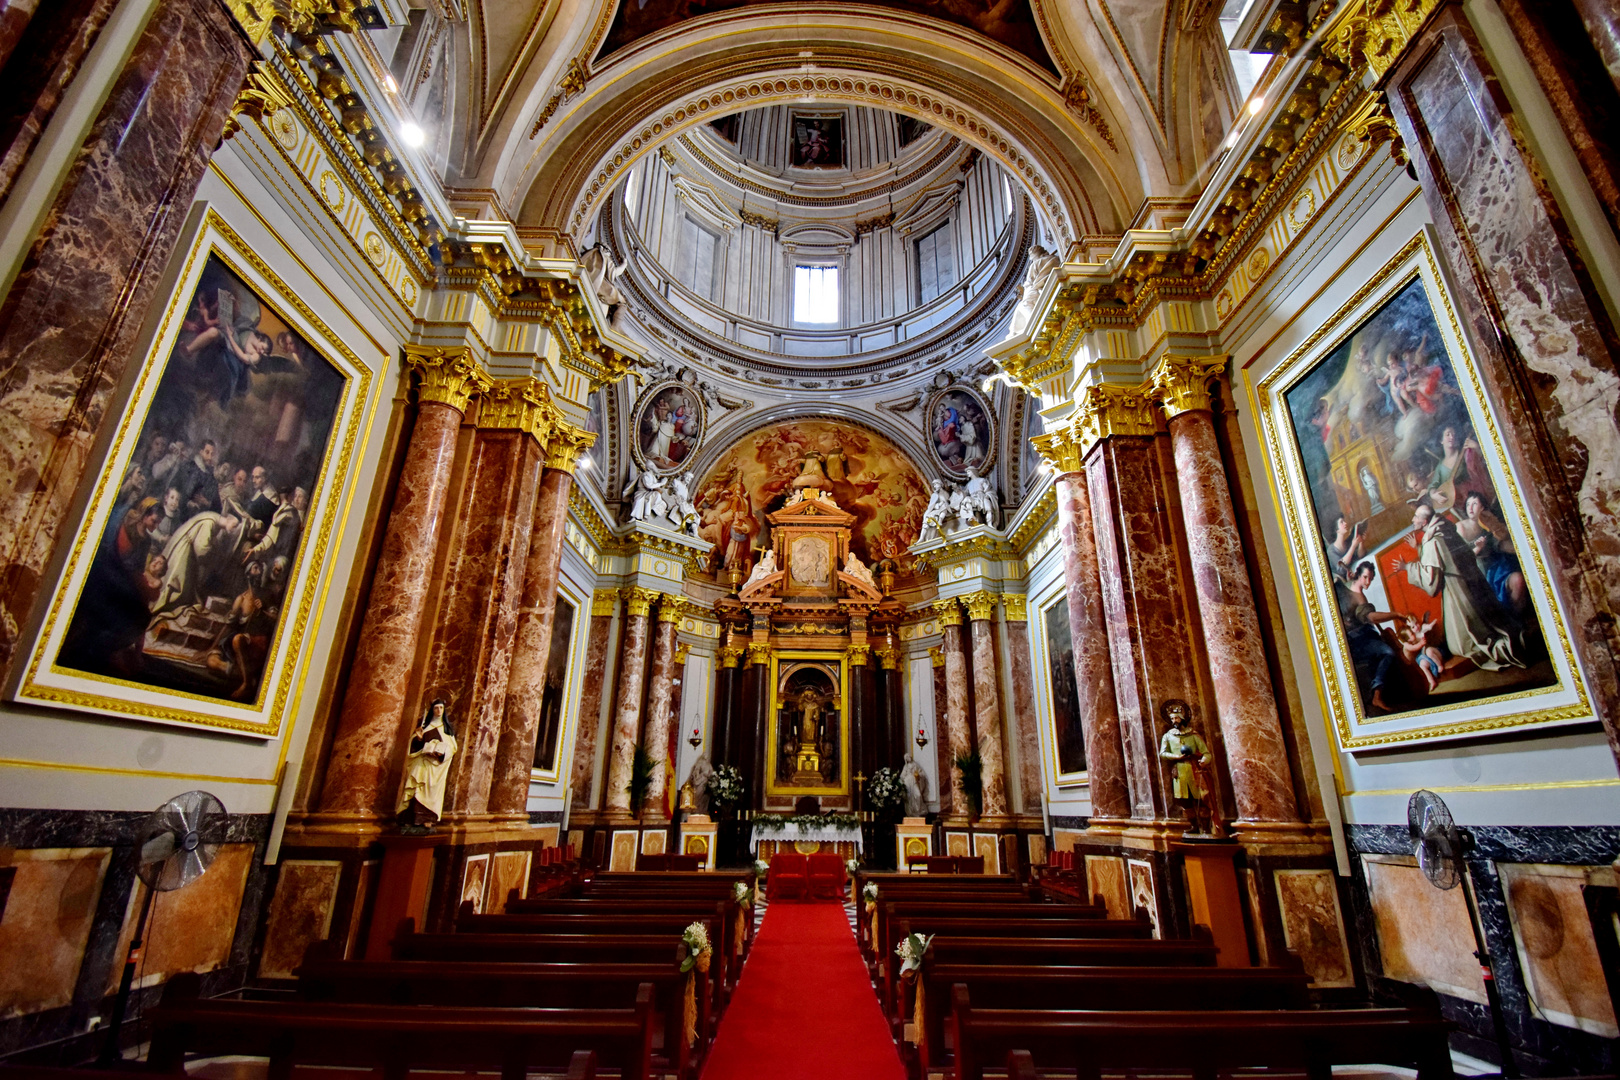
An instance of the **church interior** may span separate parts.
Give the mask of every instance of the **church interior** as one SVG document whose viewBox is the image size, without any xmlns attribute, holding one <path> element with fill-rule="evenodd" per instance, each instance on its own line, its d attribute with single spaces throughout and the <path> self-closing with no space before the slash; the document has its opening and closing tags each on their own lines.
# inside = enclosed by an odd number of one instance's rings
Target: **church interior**
<svg viewBox="0 0 1620 1080">
<path fill-rule="evenodd" d="M 434 1072 L 582 1078 L 1227 1076 L 1613 1076 L 1620 1030 L 1620 235 L 1620 2 L 1587 0 L 0 0 L 0 1072 L 67 1078 L 94 1067 L 228 1080 Z"/>
</svg>

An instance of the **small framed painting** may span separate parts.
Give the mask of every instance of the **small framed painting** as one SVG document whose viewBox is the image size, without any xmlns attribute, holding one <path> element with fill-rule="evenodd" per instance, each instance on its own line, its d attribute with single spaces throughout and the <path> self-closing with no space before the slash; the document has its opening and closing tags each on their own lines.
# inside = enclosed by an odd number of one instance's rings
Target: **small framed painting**
<svg viewBox="0 0 1620 1080">
<path fill-rule="evenodd" d="M 635 432 L 632 451 L 637 467 L 660 476 L 676 474 L 690 469 L 705 432 L 706 412 L 702 397 L 693 387 L 677 379 L 666 379 L 648 388 L 637 401 L 632 411 Z"/>
<path fill-rule="evenodd" d="M 986 475 L 996 459 L 996 429 L 993 411 L 979 390 L 965 384 L 953 383 L 935 391 L 928 399 L 925 412 L 929 446 L 938 465 L 948 477 L 955 479 Z"/>
<path fill-rule="evenodd" d="M 1322 695 L 1333 730 L 1347 749 L 1514 727 L 1585 720 L 1592 714 L 1535 534 L 1427 233 L 1419 234 L 1340 310 L 1252 388 Z"/>
</svg>

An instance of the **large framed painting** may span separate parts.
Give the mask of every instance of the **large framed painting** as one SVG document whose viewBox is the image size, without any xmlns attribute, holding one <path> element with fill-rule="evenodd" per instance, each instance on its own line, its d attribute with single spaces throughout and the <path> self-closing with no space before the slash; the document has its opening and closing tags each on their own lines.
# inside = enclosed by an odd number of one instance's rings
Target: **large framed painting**
<svg viewBox="0 0 1620 1080">
<path fill-rule="evenodd" d="M 800 168 L 841 168 L 845 166 L 844 116 L 843 112 L 810 114 L 794 112 L 791 117 L 790 164 Z"/>
<path fill-rule="evenodd" d="M 846 654 L 811 651 L 783 651 L 772 654 L 771 723 L 767 729 L 766 790 L 767 796 L 848 795 L 850 787 L 848 668 Z"/>
<path fill-rule="evenodd" d="M 939 468 L 952 479 L 986 475 L 994 463 L 997 443 L 994 413 L 984 397 L 976 388 L 963 384 L 950 384 L 930 394 L 925 411 L 929 447 Z"/>
<path fill-rule="evenodd" d="M 638 398 L 632 410 L 633 439 L 630 447 L 636 464 L 640 469 L 662 476 L 685 472 L 690 468 L 706 430 L 706 412 L 702 398 L 696 389 L 677 379 L 666 379 L 652 385 Z"/>
<path fill-rule="evenodd" d="M 1318 674 L 1332 725 L 1346 748 L 1467 734 L 1487 729 L 1584 720 L 1592 715 L 1562 617 L 1549 588 L 1544 560 L 1434 253 L 1430 236 L 1421 232 L 1357 294 L 1253 389 Z"/>
<path fill-rule="evenodd" d="M 1085 773 L 1087 769 L 1084 735 L 1080 711 L 1073 644 L 1066 596 L 1060 594 L 1057 601 L 1044 609 L 1042 616 L 1046 647 L 1045 655 L 1053 721 L 1053 745 L 1057 762 L 1057 775 L 1061 778 Z"/>
<path fill-rule="evenodd" d="M 16 695 L 21 700 L 143 719 L 275 736 L 289 713 L 304 645 L 330 575 L 328 553 L 371 396 L 372 373 L 215 213 L 209 212 L 179 274 L 91 495 L 89 505 Z"/>
</svg>

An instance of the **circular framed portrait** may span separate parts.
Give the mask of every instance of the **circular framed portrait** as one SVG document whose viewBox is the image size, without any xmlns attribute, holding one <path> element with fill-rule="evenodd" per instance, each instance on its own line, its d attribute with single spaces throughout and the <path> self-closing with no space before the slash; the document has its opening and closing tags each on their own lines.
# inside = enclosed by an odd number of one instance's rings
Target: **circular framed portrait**
<svg viewBox="0 0 1620 1080">
<path fill-rule="evenodd" d="M 980 392 L 965 384 L 956 383 L 935 391 L 928 399 L 925 419 L 928 442 L 936 462 L 947 476 L 957 478 L 986 474 L 994 463 L 997 444 L 997 432 L 993 410 Z"/>
<path fill-rule="evenodd" d="M 674 378 L 653 384 L 639 397 L 632 411 L 634 436 L 631 442 L 632 454 L 639 469 L 661 475 L 675 474 L 690 468 L 706 429 L 706 411 L 701 396 L 695 388 Z"/>
</svg>

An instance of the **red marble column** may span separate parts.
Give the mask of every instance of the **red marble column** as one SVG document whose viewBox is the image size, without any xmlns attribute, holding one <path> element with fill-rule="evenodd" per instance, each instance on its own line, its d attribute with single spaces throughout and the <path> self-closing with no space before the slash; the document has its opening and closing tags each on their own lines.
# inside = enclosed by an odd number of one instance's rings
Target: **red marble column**
<svg viewBox="0 0 1620 1080">
<path fill-rule="evenodd" d="M 597 591 L 593 596 L 589 634 L 585 664 L 571 778 L 572 808 L 576 811 L 595 809 L 594 771 L 600 731 L 603 694 L 610 678 L 609 647 L 613 617 L 617 610 L 618 592 L 610 589 Z"/>
<path fill-rule="evenodd" d="M 1216 706 L 1239 821 L 1293 822 L 1299 818 L 1289 761 L 1238 526 L 1210 408 L 1208 381 L 1224 371 L 1226 359 L 1165 358 L 1153 373 L 1152 382 L 1161 397 L 1169 424 L 1178 488 Z"/>
<path fill-rule="evenodd" d="M 969 696 L 972 692 L 969 682 L 962 623 L 963 615 L 958 602 L 954 599 L 936 601 L 935 606 L 941 622 L 942 642 L 940 647 L 944 659 L 946 708 L 943 738 L 947 768 L 940 777 L 942 809 L 946 791 L 950 793 L 951 817 L 965 822 L 971 814 L 971 806 L 962 787 L 960 772 L 954 765 L 957 758 L 968 753 L 972 746 L 972 735 L 968 713 Z"/>
<path fill-rule="evenodd" d="M 977 592 L 964 598 L 970 617 L 974 708 L 981 765 L 983 820 L 991 826 L 1007 821 L 1007 804 L 1002 712 L 994 615 L 996 596 L 986 592 Z"/>
<path fill-rule="evenodd" d="M 1011 712 L 1014 741 L 1017 749 L 1019 790 L 1018 811 L 1025 814 L 1040 814 L 1043 789 L 1043 768 L 1034 695 L 1033 658 L 1027 623 L 1027 597 L 1016 594 L 1004 594 L 1002 599 L 1011 691 Z"/>
<path fill-rule="evenodd" d="M 463 351 L 406 350 L 422 377 L 421 401 L 395 494 L 383 546 L 371 583 L 368 605 L 353 659 L 320 800 L 321 811 L 365 815 L 391 815 L 401 768 L 400 752 L 416 718 L 404 715 L 405 700 L 422 630 L 422 618 L 463 415 L 471 395 L 491 383 Z"/>
<path fill-rule="evenodd" d="M 131 361 L 188 210 L 245 76 L 251 52 L 223 6 L 213 0 L 164 0 L 157 4 L 54 196 L 54 202 L 0 308 L 0 429 L 6 432 L 0 463 L 0 677 L 7 671 L 64 532 L 78 526 L 72 508 L 109 402 Z M 110 4 L 87 13 L 80 27 L 92 36 L 106 19 Z M 60 76 L 71 79 L 77 57 Z"/>
<path fill-rule="evenodd" d="M 629 786 L 635 749 L 639 738 L 644 685 L 647 673 L 650 606 L 659 594 L 654 590 L 632 587 L 625 590 L 627 609 L 620 651 L 620 664 L 604 805 L 611 815 L 623 818 L 630 816 Z"/>
<path fill-rule="evenodd" d="M 681 598 L 666 594 L 660 598 L 654 635 L 647 695 L 647 717 L 643 745 L 653 764 L 653 773 L 642 815 L 643 819 L 668 821 L 666 802 L 669 780 L 671 727 L 675 705 L 676 647 L 677 624 L 684 605 Z"/>
<path fill-rule="evenodd" d="M 951 798 L 953 787 L 951 780 L 954 768 L 948 727 L 949 694 L 946 673 L 947 663 L 942 646 L 931 648 L 934 729 L 935 736 L 933 741 L 939 789 L 936 793 L 939 805 L 939 813 L 942 818 L 954 815 L 955 804 Z M 917 752 L 920 757 L 926 748 L 920 748 Z"/>
<path fill-rule="evenodd" d="M 1104 436 L 1085 460 L 1098 568 L 1120 726 L 1125 778 L 1133 819 L 1156 819 L 1175 816 L 1157 749 L 1160 735 L 1166 727 L 1158 712 L 1172 698 L 1188 702 L 1201 729 L 1208 718 L 1203 715 L 1190 632 L 1192 620 L 1182 581 L 1177 533 L 1180 528 L 1160 456 L 1151 400 L 1142 389 L 1093 385 L 1083 406 L 1089 423 Z"/>
<path fill-rule="evenodd" d="M 577 455 L 593 443 L 595 437 L 553 416 L 547 449 L 546 466 L 540 485 L 529 543 L 502 720 L 489 802 L 490 812 L 517 815 L 525 812 L 552 641 L 558 585 L 572 483 L 572 472 Z"/>
</svg>

